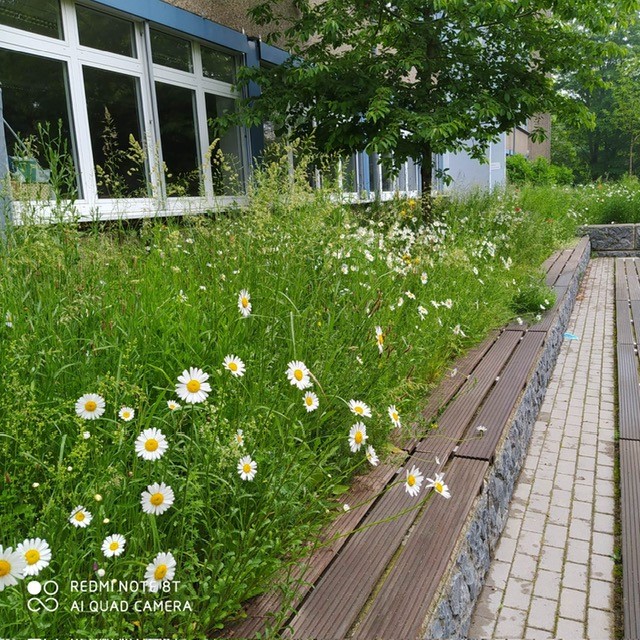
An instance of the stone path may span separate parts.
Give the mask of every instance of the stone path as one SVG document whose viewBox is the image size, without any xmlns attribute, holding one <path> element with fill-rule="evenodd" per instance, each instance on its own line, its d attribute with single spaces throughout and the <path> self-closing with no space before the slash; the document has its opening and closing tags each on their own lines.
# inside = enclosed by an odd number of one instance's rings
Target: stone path
<svg viewBox="0 0 640 640">
<path fill-rule="evenodd" d="M 514 493 L 508 519 L 475 611 L 469 633 L 470 638 L 550 638 L 604 640 L 613 638 L 612 599 L 613 595 L 614 503 L 614 259 L 591 259 L 567 329 L 580 340 L 564 340 L 533 434 L 530 449 Z"/>
</svg>

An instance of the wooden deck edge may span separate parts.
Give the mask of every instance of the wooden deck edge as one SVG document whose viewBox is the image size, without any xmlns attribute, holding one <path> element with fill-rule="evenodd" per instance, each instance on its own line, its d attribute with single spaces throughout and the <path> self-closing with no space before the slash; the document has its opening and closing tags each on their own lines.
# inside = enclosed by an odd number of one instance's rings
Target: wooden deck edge
<svg viewBox="0 0 640 640">
<path fill-rule="evenodd" d="M 514 487 L 525 459 L 534 425 L 552 373 L 578 292 L 580 282 L 590 259 L 590 248 L 587 242 L 561 306 L 557 310 L 535 368 L 530 374 L 528 382 L 513 412 L 513 417 L 497 448 L 494 464 L 487 473 L 482 494 L 476 499 L 460 537 L 457 552 L 452 555 L 437 592 L 428 611 L 419 638 L 444 638 L 467 637 L 475 604 L 480 594 L 491 559 L 505 524 Z"/>
</svg>

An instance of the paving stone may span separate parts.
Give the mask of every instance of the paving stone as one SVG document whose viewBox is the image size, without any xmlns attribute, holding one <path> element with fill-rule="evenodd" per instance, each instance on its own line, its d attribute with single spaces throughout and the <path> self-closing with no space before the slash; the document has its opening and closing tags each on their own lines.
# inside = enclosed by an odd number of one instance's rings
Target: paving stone
<svg viewBox="0 0 640 640">
<path fill-rule="evenodd" d="M 612 583 L 593 579 L 589 581 L 589 592 L 588 603 L 590 608 L 595 608 L 599 609 L 610 610 L 612 602 L 613 592 Z"/>
<path fill-rule="evenodd" d="M 568 588 L 587 591 L 587 566 L 570 562 L 566 562 L 564 566 L 564 571 L 562 581 L 562 586 Z M 585 561 L 589 561 L 587 557 Z"/>
<path fill-rule="evenodd" d="M 588 521 L 592 521 L 592 516 L 593 506 L 591 502 L 583 502 L 576 500 L 572 503 L 571 510 L 571 519 L 578 519 Z"/>
<path fill-rule="evenodd" d="M 587 616 L 587 637 L 597 639 L 612 637 L 612 631 L 613 626 L 612 613 L 608 611 L 604 611 L 597 609 L 589 608 Z"/>
<path fill-rule="evenodd" d="M 503 607 L 508 607 L 527 611 L 530 603 L 533 586 L 532 580 L 524 580 L 514 577 L 508 579 L 503 599 Z"/>
<path fill-rule="evenodd" d="M 537 559 L 532 556 L 521 554 L 517 554 L 511 566 L 510 577 L 514 577 L 529 581 L 533 580 L 536 574 L 537 563 Z"/>
<path fill-rule="evenodd" d="M 544 544 L 561 548 L 565 547 L 568 531 L 567 527 L 565 526 L 553 524 L 548 524 L 545 530 L 544 539 Z"/>
<path fill-rule="evenodd" d="M 518 638 L 523 636 L 525 627 L 526 611 L 507 607 L 503 607 L 500 612 L 495 629 L 494 635 L 498 638 Z"/>
<path fill-rule="evenodd" d="M 590 542 L 586 540 L 581 540 L 573 538 L 569 538 L 567 542 L 566 551 L 566 561 L 586 565 L 589 563 L 590 553 Z"/>
<path fill-rule="evenodd" d="M 609 582 L 613 582 L 614 578 L 613 574 L 614 568 L 614 562 L 611 556 L 592 554 L 590 558 L 590 577 Z"/>
<path fill-rule="evenodd" d="M 564 561 L 564 549 L 543 545 L 541 549 L 539 561 L 539 569 L 556 570 L 561 569 Z"/>
<path fill-rule="evenodd" d="M 555 638 L 558 640 L 580 640 L 585 638 L 584 629 L 584 623 L 561 617 L 558 619 L 555 634 Z"/>
<path fill-rule="evenodd" d="M 526 625 L 552 632 L 554 629 L 557 605 L 557 601 L 534 596 L 532 600 Z"/>
<path fill-rule="evenodd" d="M 560 600 L 559 615 L 566 618 L 570 618 L 574 620 L 586 621 L 586 609 L 587 595 L 586 591 L 567 588 L 561 588 Z"/>
<path fill-rule="evenodd" d="M 593 530 L 597 532 L 613 533 L 614 529 L 614 517 L 610 514 L 596 513 L 593 518 Z"/>
<path fill-rule="evenodd" d="M 498 560 L 494 560 L 491 564 L 490 569 L 485 582 L 486 586 L 489 590 L 495 588 L 503 591 L 505 587 L 509 574 L 511 565 L 510 562 L 506 562 Z"/>
<path fill-rule="evenodd" d="M 594 554 L 605 555 L 612 555 L 614 550 L 614 539 L 613 535 L 594 531 L 592 539 L 592 551 Z"/>
<path fill-rule="evenodd" d="M 539 570 L 535 579 L 533 593 L 534 597 L 540 597 L 549 599 L 558 600 L 560 592 L 561 572 L 560 574 L 561 566 L 559 566 L 557 571 L 545 570 Z"/>
</svg>

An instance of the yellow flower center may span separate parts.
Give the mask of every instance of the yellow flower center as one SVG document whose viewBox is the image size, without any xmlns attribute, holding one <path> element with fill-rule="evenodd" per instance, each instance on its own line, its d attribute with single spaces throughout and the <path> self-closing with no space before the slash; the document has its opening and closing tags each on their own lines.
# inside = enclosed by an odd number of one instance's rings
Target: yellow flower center
<svg viewBox="0 0 640 640">
<path fill-rule="evenodd" d="M 434 488 L 437 492 L 442 493 L 443 493 L 444 489 L 444 484 L 441 482 L 436 482 L 434 486 Z"/>
<path fill-rule="evenodd" d="M 359 406 L 355 406 L 354 409 L 356 413 L 362 415 L 364 411 L 362 407 L 358 405 Z"/>
<path fill-rule="evenodd" d="M 85 403 L 84 407 L 86 411 L 90 412 L 94 412 L 97 408 L 97 404 L 94 400 L 90 400 Z"/>
<path fill-rule="evenodd" d="M 246 297 L 242 297 L 241 302 L 243 308 L 247 308 L 249 303 L 248 299 Z"/>
<path fill-rule="evenodd" d="M 308 406 L 311 406 L 313 403 L 313 398 L 310 396 L 309 396 L 305 398 L 305 401 Z"/>
<path fill-rule="evenodd" d="M 1 559 L 0 560 L 0 578 L 1 578 L 9 574 L 11 570 L 11 565 L 8 561 Z"/>
<path fill-rule="evenodd" d="M 384 339 L 382 334 L 378 334 L 377 336 L 377 340 L 378 344 L 383 344 Z"/>
<path fill-rule="evenodd" d="M 118 550 L 119 546 L 119 543 L 114 541 L 109 545 L 109 549 L 112 551 L 114 551 Z"/>
<path fill-rule="evenodd" d="M 29 549 L 25 554 L 25 559 L 29 565 L 33 565 L 37 563 L 40 559 L 40 554 L 38 550 L 34 549 Z"/>
<path fill-rule="evenodd" d="M 157 580 L 163 580 L 165 577 L 167 573 L 168 569 L 167 565 L 163 564 L 160 564 L 155 570 L 154 574 L 154 578 Z"/>
<path fill-rule="evenodd" d="M 130 416 L 131 415 L 129 411 L 124 411 L 122 415 L 122 416 L 124 419 L 128 419 Z"/>
<path fill-rule="evenodd" d="M 147 439 L 144 446 L 146 451 L 152 452 L 157 450 L 159 446 L 159 444 L 157 440 L 153 438 L 148 438 L 150 439 Z"/>
<path fill-rule="evenodd" d="M 229 361 L 228 367 L 232 372 L 236 372 L 238 370 L 238 366 L 236 363 L 236 362 L 231 361 L 230 363 Z"/>
<path fill-rule="evenodd" d="M 190 393 L 195 393 L 199 391 L 201 387 L 201 383 L 197 380 L 193 379 L 186 384 L 186 387 Z"/>
<path fill-rule="evenodd" d="M 164 497 L 162 493 L 158 492 L 157 492 L 150 497 L 150 501 L 152 505 L 157 506 L 161 505 L 164 501 Z"/>
<path fill-rule="evenodd" d="M 393 412 L 392 415 L 392 417 L 393 421 L 397 422 L 399 420 L 399 416 L 397 412 Z"/>
<path fill-rule="evenodd" d="M 304 374 L 302 370 L 300 369 L 296 369 L 294 372 L 294 376 L 296 380 L 301 381 L 303 378 Z"/>
<path fill-rule="evenodd" d="M 243 466 L 243 472 L 246 474 L 250 474 L 252 470 L 252 468 L 250 464 L 249 463 L 245 463 Z"/>
<path fill-rule="evenodd" d="M 354 436 L 354 440 L 356 444 L 361 444 L 363 441 L 363 435 L 361 431 L 357 431 Z"/>
<path fill-rule="evenodd" d="M 407 484 L 411 487 L 415 485 L 416 483 L 416 479 L 414 475 L 409 475 L 407 478 Z"/>
<path fill-rule="evenodd" d="M 85 515 L 83 511 L 78 511 L 74 516 L 77 521 L 80 522 L 84 521 L 86 516 Z"/>
</svg>

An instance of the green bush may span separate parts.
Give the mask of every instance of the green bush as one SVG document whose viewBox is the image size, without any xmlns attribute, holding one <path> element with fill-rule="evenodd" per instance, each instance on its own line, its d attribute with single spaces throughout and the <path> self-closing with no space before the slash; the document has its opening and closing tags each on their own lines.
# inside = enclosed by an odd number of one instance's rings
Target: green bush
<svg viewBox="0 0 640 640">
<path fill-rule="evenodd" d="M 553 165 L 544 157 L 539 157 L 534 161 L 530 161 L 522 155 L 517 154 L 507 157 L 507 177 L 510 184 L 517 186 L 521 186 L 525 184 L 531 184 L 540 186 L 557 185 L 568 185 L 573 183 L 573 172 L 569 167 Z"/>
</svg>

